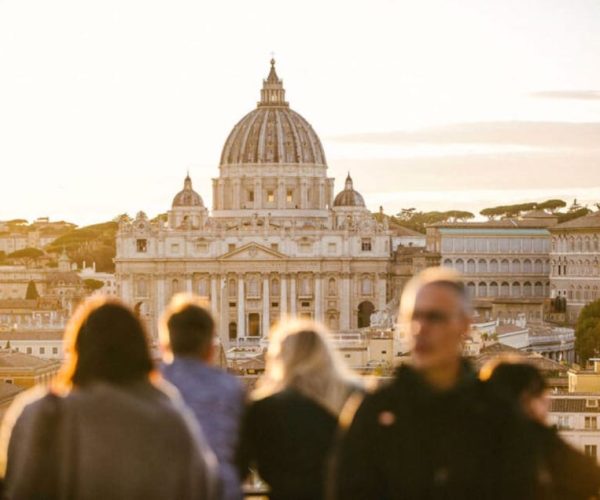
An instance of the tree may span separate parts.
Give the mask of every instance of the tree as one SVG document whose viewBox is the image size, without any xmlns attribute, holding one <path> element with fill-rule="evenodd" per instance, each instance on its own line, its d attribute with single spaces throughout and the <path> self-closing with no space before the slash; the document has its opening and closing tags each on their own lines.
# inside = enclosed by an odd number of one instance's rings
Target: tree
<svg viewBox="0 0 600 500">
<path fill-rule="evenodd" d="M 552 213 L 555 213 L 558 209 L 566 207 L 567 203 L 563 200 L 557 199 L 551 199 L 544 202 L 538 204 L 536 208 L 544 210 L 548 210 Z"/>
<path fill-rule="evenodd" d="M 46 254 L 43 251 L 39 249 L 31 247 L 20 249 L 7 255 L 7 258 L 19 261 L 23 263 L 28 266 L 33 262 Z"/>
<path fill-rule="evenodd" d="M 596 356 L 600 353 L 600 299 L 585 305 L 579 315 L 576 326 L 575 334 L 576 338 L 575 343 L 575 349 L 580 359 L 584 364 L 589 359 Z"/>
<path fill-rule="evenodd" d="M 92 292 L 101 288 L 105 285 L 102 281 L 89 278 L 90 279 L 84 279 L 83 282 L 86 288 L 87 288 Z"/>
<path fill-rule="evenodd" d="M 25 299 L 30 300 L 35 300 L 39 298 L 39 294 L 36 287 L 35 282 L 32 280 L 29 282 L 27 287 Z"/>
</svg>

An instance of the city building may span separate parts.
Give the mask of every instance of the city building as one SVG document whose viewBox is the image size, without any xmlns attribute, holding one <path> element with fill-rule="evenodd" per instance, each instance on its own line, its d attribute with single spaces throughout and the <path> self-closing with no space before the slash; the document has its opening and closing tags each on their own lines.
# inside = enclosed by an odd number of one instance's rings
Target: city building
<svg viewBox="0 0 600 500">
<path fill-rule="evenodd" d="M 598 460 L 600 457 L 598 453 L 600 446 L 600 428 L 599 424 L 600 410 L 600 394 L 580 393 L 582 394 L 551 394 L 550 420 L 557 428 L 564 439 L 585 454 Z"/>
<path fill-rule="evenodd" d="M 152 332 L 156 333 L 157 318 L 172 294 L 181 291 L 194 292 L 207 300 L 220 325 L 220 336 L 225 346 L 236 339 L 266 337 L 272 324 L 289 314 L 321 320 L 335 332 L 349 333 L 371 325 L 371 315 L 384 309 L 391 299 L 389 271 L 393 233 L 386 218 L 379 222 L 366 206 L 349 173 L 341 191 L 335 194 L 333 178 L 327 177 L 327 162 L 319 137 L 307 121 L 288 106 L 282 81 L 277 77 L 274 60 L 263 86 L 257 107 L 242 118 L 229 134 L 222 151 L 218 177 L 213 180 L 213 207 L 210 214 L 201 197 L 193 188 L 190 176 L 185 177 L 183 189 L 174 198 L 166 221 L 150 221 L 143 212 L 132 221 L 121 219 L 117 233 L 116 276 L 120 296 L 138 310 Z"/>
<path fill-rule="evenodd" d="M 95 263 L 92 264 L 92 267 L 86 267 L 86 263 L 84 261 L 82 268 L 78 273 L 85 286 L 86 280 L 91 280 L 101 282 L 102 286 L 96 289 L 92 292 L 92 295 L 102 295 L 117 296 L 118 294 L 116 279 L 114 273 L 102 272 L 97 272 Z"/>
<path fill-rule="evenodd" d="M 550 295 L 553 300 L 555 312 L 563 314 L 566 321 L 574 323 L 584 305 L 600 298 L 600 210 L 586 216 L 577 218 L 557 225 L 550 228 L 551 236 L 550 263 Z"/>
<path fill-rule="evenodd" d="M 592 368 L 580 368 L 574 367 L 569 370 L 569 392 L 579 392 L 600 393 L 600 359 L 596 358 L 588 360 Z"/>
<path fill-rule="evenodd" d="M 550 228 L 557 223 L 557 217 L 540 210 L 525 214 L 521 218 L 494 220 L 483 222 L 458 222 L 433 224 L 427 228 L 427 250 L 441 255 L 441 264 L 456 269 L 463 273 L 465 283 L 474 301 L 476 312 L 484 319 L 500 316 L 515 319 L 524 312 L 529 323 L 543 321 L 544 304 L 550 293 L 549 275 L 550 271 Z M 496 311 L 492 309 L 497 300 Z"/>
<path fill-rule="evenodd" d="M 54 360 L 42 359 L 38 357 L 16 351 L 12 349 L 0 349 L 0 382 L 16 385 L 21 388 L 29 388 L 39 384 L 45 385 L 51 381 L 58 371 L 60 367 L 60 361 Z"/>
</svg>

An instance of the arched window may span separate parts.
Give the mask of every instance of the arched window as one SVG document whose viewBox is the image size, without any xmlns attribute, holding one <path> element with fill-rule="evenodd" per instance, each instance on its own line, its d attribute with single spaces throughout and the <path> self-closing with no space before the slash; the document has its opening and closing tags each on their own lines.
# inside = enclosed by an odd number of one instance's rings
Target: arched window
<svg viewBox="0 0 600 500">
<path fill-rule="evenodd" d="M 498 269 L 499 269 L 498 265 L 498 261 L 496 259 L 492 259 L 490 262 L 489 267 L 489 272 L 492 273 L 498 273 Z"/>
<path fill-rule="evenodd" d="M 500 296 L 504 297 L 508 297 L 510 294 L 510 286 L 508 282 L 502 282 L 500 289 Z"/>
<path fill-rule="evenodd" d="M 258 280 L 256 277 L 252 277 L 248 280 L 247 285 L 248 283 L 247 290 L 247 296 L 250 297 L 259 297 L 260 295 Z"/>
<path fill-rule="evenodd" d="M 228 294 L 230 298 L 235 298 L 237 294 L 236 284 L 236 280 L 232 278 L 228 280 Z"/>
<path fill-rule="evenodd" d="M 456 270 L 462 273 L 464 273 L 464 261 L 461 259 L 457 259 L 455 263 L 455 266 Z"/>
<path fill-rule="evenodd" d="M 368 301 L 364 301 L 359 304 L 358 309 L 358 328 L 364 328 L 370 326 L 370 318 L 375 309 L 373 304 Z"/>
<path fill-rule="evenodd" d="M 521 286 L 519 282 L 514 282 L 512 285 L 511 296 L 514 297 L 521 297 L 522 292 L 521 291 Z"/>
<path fill-rule="evenodd" d="M 522 272 L 521 265 L 521 261 L 517 259 L 513 259 L 511 265 L 511 272 L 514 274 L 519 274 Z"/>
<path fill-rule="evenodd" d="M 540 282 L 536 282 L 534 286 L 534 296 L 539 297 L 545 296 L 544 295 L 543 284 Z"/>
<path fill-rule="evenodd" d="M 361 294 L 364 295 L 371 295 L 372 293 L 372 279 L 368 276 L 364 276 L 361 281 Z"/>
<path fill-rule="evenodd" d="M 500 264 L 500 267 L 501 273 L 506 274 L 510 272 L 510 265 L 508 260 L 507 259 L 503 259 Z"/>
<path fill-rule="evenodd" d="M 487 292 L 487 284 L 484 282 L 480 282 L 478 286 L 478 296 L 481 297 L 487 297 L 488 293 Z"/>
<path fill-rule="evenodd" d="M 467 273 L 472 274 L 474 274 L 476 271 L 476 264 L 474 259 L 468 259 L 467 262 Z"/>
<path fill-rule="evenodd" d="M 497 282 L 491 282 L 489 286 L 489 291 L 488 289 L 489 296 L 494 297 L 498 296 L 498 291 L 499 293 Z"/>
<path fill-rule="evenodd" d="M 171 293 L 174 294 L 180 292 L 180 284 L 178 279 L 173 279 L 171 283 Z"/>
<path fill-rule="evenodd" d="M 453 267 L 453 264 L 451 259 L 444 259 L 443 264 L 443 266 L 448 267 Z"/>
<path fill-rule="evenodd" d="M 538 274 L 542 274 L 543 272 L 543 264 L 542 260 L 538 259 L 536 259 L 534 263 L 534 273 Z"/>
<path fill-rule="evenodd" d="M 199 280 L 198 285 L 198 295 L 202 297 L 205 297 L 209 295 L 209 286 L 208 279 L 204 277 Z"/>
<path fill-rule="evenodd" d="M 532 286 L 530 282 L 525 282 L 523 286 L 523 296 L 527 297 L 531 297 L 533 292 Z"/>
<path fill-rule="evenodd" d="M 483 259 L 479 259 L 478 262 L 478 272 L 481 273 L 487 273 L 488 271 L 487 261 Z"/>
<path fill-rule="evenodd" d="M 532 268 L 532 263 L 530 259 L 525 259 L 523 263 L 523 273 L 532 273 L 533 267 Z"/>
<path fill-rule="evenodd" d="M 467 283 L 467 291 L 470 297 L 475 297 L 476 295 L 476 286 L 474 282 L 471 282 Z"/>
<path fill-rule="evenodd" d="M 309 277 L 307 276 L 303 276 L 300 281 L 300 294 L 304 296 L 310 296 L 311 292 L 311 282 Z"/>
</svg>

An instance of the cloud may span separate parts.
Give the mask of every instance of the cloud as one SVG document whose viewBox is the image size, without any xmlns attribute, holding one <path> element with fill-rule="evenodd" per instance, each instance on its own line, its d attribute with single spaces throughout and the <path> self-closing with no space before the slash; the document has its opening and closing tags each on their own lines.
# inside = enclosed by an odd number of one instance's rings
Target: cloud
<svg viewBox="0 0 600 500">
<path fill-rule="evenodd" d="M 534 92 L 529 94 L 530 97 L 538 98 L 559 99 L 591 100 L 600 100 L 600 91 L 588 90 L 563 90 L 561 91 L 542 91 Z"/>
<path fill-rule="evenodd" d="M 548 122 L 506 121 L 504 122 L 482 122 L 460 123 L 411 131 L 395 131 L 389 132 L 349 134 L 331 137 L 328 140 L 341 143 L 362 143 L 388 145 L 414 146 L 420 144 L 433 144 L 437 145 L 452 144 L 487 144 L 523 146 L 553 150 L 562 149 L 600 149 L 600 122 L 577 123 L 571 122 Z"/>
</svg>

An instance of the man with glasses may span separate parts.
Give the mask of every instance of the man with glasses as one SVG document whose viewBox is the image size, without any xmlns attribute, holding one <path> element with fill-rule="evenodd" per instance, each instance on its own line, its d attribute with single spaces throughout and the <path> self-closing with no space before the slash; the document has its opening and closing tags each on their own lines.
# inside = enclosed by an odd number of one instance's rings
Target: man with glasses
<svg viewBox="0 0 600 500">
<path fill-rule="evenodd" d="M 458 274 L 446 268 L 429 268 L 408 283 L 402 296 L 398 326 L 407 337 L 411 361 L 399 368 L 392 382 L 365 398 L 346 434 L 342 439 L 333 466 L 333 497 L 340 500 L 413 499 L 517 499 L 534 498 L 535 461 L 527 444 L 528 427 L 512 409 L 495 398 L 461 355 L 462 343 L 470 329 L 471 317 L 470 300 Z"/>
</svg>

